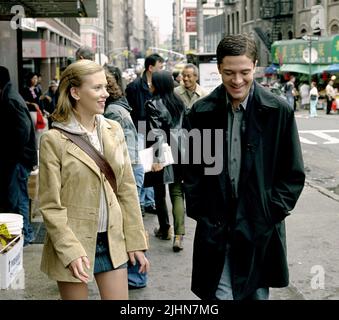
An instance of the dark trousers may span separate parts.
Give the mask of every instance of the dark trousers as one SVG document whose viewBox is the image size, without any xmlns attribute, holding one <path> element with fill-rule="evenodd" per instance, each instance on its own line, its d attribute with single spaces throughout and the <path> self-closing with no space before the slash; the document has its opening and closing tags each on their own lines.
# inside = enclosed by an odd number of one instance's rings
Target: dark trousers
<svg viewBox="0 0 339 320">
<path fill-rule="evenodd" d="M 29 220 L 29 203 L 28 188 L 27 184 L 30 171 L 21 164 L 16 164 L 12 172 L 8 175 L 7 203 L 7 208 L 8 212 L 20 214 L 23 216 L 23 225 L 24 241 L 24 245 L 25 245 L 34 240 L 34 232 Z"/>
<path fill-rule="evenodd" d="M 160 184 L 154 186 L 154 194 L 156 209 L 157 216 L 159 222 L 160 230 L 165 233 L 169 228 L 170 226 L 169 219 L 168 210 L 166 202 L 166 185 L 162 184 Z"/>
<path fill-rule="evenodd" d="M 330 114 L 331 109 L 332 107 L 332 103 L 333 99 L 329 99 L 327 96 L 327 105 L 326 114 Z"/>
</svg>

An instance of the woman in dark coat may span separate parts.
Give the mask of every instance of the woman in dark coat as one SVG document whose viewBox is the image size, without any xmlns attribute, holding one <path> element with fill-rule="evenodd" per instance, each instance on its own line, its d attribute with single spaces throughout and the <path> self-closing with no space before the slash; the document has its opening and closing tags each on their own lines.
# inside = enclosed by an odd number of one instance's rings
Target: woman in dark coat
<svg viewBox="0 0 339 320">
<path fill-rule="evenodd" d="M 171 240 L 171 229 L 166 202 L 166 183 L 169 183 L 169 191 L 173 209 L 174 233 L 173 250 L 177 252 L 183 249 L 183 236 L 185 232 L 184 217 L 185 213 L 184 206 L 184 201 L 182 185 L 182 176 L 178 165 L 171 165 L 164 167 L 161 163 L 164 156 L 164 150 L 162 144 L 166 141 L 170 146 L 174 156 L 180 156 L 178 145 L 178 134 L 182 126 L 185 107 L 180 98 L 174 94 L 174 85 L 172 75 L 166 71 L 160 71 L 152 74 L 152 86 L 153 98 L 146 102 L 147 126 L 155 138 L 152 142 L 148 141 L 148 146 L 152 145 L 155 141 L 157 147 L 155 153 L 155 157 L 152 172 L 146 173 L 145 178 L 145 185 L 152 185 L 154 189 L 156 206 L 156 210 L 160 227 L 154 230 L 156 237 L 165 240 Z"/>
<path fill-rule="evenodd" d="M 40 98 L 42 95 L 41 89 L 37 86 L 38 84 L 38 76 L 36 73 L 30 72 L 27 76 L 26 85 L 23 90 L 22 95 L 30 111 L 36 111 L 36 106 L 35 108 L 34 104 L 38 106 L 42 112 L 43 110 L 43 104 L 41 99 Z"/>
</svg>

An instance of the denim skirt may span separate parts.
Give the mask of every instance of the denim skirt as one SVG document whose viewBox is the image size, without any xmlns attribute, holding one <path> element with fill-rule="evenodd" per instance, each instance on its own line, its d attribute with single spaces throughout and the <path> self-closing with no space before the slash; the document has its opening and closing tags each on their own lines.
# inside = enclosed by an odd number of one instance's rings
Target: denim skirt
<svg viewBox="0 0 339 320">
<path fill-rule="evenodd" d="M 127 263 L 122 264 L 122 265 L 115 268 L 113 266 L 109 252 L 107 232 L 102 232 L 97 234 L 96 251 L 95 255 L 94 270 L 94 274 L 111 271 L 113 270 L 127 268 Z"/>
</svg>

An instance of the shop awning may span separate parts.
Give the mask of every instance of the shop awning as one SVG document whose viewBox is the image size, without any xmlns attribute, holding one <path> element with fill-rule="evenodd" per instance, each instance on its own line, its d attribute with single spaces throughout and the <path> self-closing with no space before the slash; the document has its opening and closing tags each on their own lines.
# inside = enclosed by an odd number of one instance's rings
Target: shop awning
<svg viewBox="0 0 339 320">
<path fill-rule="evenodd" d="M 326 71 L 331 72 L 339 72 L 339 64 L 331 64 L 333 65 L 329 65 L 327 69 L 326 70 Z"/>
<path fill-rule="evenodd" d="M 309 73 L 309 65 L 305 64 L 284 64 L 280 67 L 279 71 L 282 72 L 290 72 L 306 74 L 308 75 Z M 312 64 L 311 67 L 311 74 L 316 74 L 321 73 L 324 71 L 328 71 L 329 65 L 320 65 Z"/>
</svg>

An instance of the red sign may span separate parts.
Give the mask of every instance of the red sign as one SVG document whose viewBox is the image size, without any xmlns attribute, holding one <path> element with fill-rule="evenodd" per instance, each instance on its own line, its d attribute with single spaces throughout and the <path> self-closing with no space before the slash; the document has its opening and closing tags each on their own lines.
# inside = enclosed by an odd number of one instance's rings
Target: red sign
<svg viewBox="0 0 339 320">
<path fill-rule="evenodd" d="M 92 48 L 95 52 L 97 48 L 97 36 L 93 34 L 92 35 Z"/>
<path fill-rule="evenodd" d="M 197 9 L 195 8 L 187 8 L 185 9 L 186 23 L 186 32 L 197 32 Z"/>
</svg>

